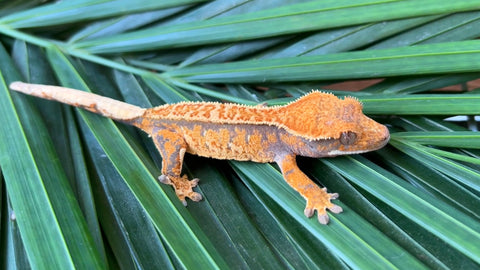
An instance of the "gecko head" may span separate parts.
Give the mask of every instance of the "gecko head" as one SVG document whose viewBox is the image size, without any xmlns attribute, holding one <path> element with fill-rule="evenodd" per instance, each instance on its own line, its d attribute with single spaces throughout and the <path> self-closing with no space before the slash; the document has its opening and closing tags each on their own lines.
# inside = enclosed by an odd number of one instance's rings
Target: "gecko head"
<svg viewBox="0 0 480 270">
<path fill-rule="evenodd" d="M 345 99 L 339 101 L 335 116 L 337 124 L 334 129 L 336 128 L 337 134 L 332 144 L 332 148 L 328 154 L 330 156 L 361 153 L 376 150 L 387 144 L 390 137 L 389 131 L 387 127 L 379 123 L 364 115 L 362 111 L 363 107 L 359 101 L 353 98 L 346 97 Z"/>
<path fill-rule="evenodd" d="M 363 107 L 361 103 L 354 98 L 348 97 L 340 99 L 331 94 L 315 91 L 286 106 L 284 122 L 284 125 L 289 133 L 302 137 L 316 144 L 318 154 L 330 156 L 359 153 L 376 150 L 384 146 L 388 141 L 390 136 L 387 127 L 365 116 L 362 111 Z"/>
<path fill-rule="evenodd" d="M 316 146 L 318 149 L 327 152 L 327 156 L 331 156 L 362 153 L 379 149 L 386 145 L 388 143 L 390 136 L 389 131 L 387 127 L 373 120 L 362 114 L 350 121 L 346 121 L 346 129 L 340 130 L 338 135 L 338 139 L 329 139 L 330 143 Z M 330 149 L 322 149 L 328 145 Z"/>
</svg>

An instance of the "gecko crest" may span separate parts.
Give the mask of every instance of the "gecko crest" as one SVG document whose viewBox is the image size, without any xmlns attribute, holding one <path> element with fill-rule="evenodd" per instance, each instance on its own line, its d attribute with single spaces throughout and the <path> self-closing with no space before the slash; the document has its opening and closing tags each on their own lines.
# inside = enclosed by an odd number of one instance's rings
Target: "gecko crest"
<svg viewBox="0 0 480 270">
<path fill-rule="evenodd" d="M 261 106 L 251 106 L 227 103 L 209 102 L 182 102 L 174 104 L 169 104 L 146 110 L 143 117 L 153 119 L 162 119 L 196 121 L 206 122 L 220 124 L 234 124 L 267 125 L 285 129 L 291 134 L 305 138 L 309 140 L 332 139 L 338 139 L 341 135 L 340 130 L 356 132 L 357 129 L 361 128 L 354 120 L 354 116 L 362 112 L 362 104 L 354 98 L 348 97 L 344 99 L 340 99 L 332 94 L 317 91 L 313 91 L 308 94 L 294 101 L 282 106 L 263 107 Z"/>
</svg>

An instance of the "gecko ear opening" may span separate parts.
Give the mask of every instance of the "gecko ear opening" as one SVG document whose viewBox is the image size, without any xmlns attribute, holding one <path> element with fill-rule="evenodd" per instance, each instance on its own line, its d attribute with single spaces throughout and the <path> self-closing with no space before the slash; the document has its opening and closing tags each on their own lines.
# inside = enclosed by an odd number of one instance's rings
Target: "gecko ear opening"
<svg viewBox="0 0 480 270">
<path fill-rule="evenodd" d="M 340 143 L 344 145 L 350 145 L 355 143 L 357 136 L 356 132 L 348 131 L 346 132 L 342 132 L 340 136 Z"/>
</svg>

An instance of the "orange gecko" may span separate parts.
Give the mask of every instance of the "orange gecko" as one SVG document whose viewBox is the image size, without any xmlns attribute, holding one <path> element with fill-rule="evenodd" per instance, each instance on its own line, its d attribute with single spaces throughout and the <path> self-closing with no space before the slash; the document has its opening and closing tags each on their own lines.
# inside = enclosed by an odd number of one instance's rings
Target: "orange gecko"
<svg viewBox="0 0 480 270">
<path fill-rule="evenodd" d="M 125 123 L 133 125 L 147 132 L 152 138 L 162 157 L 162 174 L 159 178 L 160 182 L 174 186 L 177 197 L 186 205 L 186 197 L 199 202 L 203 197 L 192 189 L 198 184 L 198 179 L 189 180 L 185 175 L 181 176 L 182 166 L 185 153 L 214 158 L 261 162 L 277 162 L 287 183 L 306 199 L 305 216 L 310 217 L 317 211 L 319 223 L 327 224 L 329 220 L 326 210 L 336 213 L 342 212 L 342 208 L 330 202 L 339 196 L 335 193 L 327 193 L 326 188 L 320 188 L 299 169 L 296 163 L 296 156 L 319 157 L 330 157 L 340 155 L 361 153 L 378 149 L 384 146 L 389 140 L 389 130 L 385 127 L 362 114 L 362 105 L 354 98 L 339 99 L 331 94 L 314 91 L 284 106 L 250 106 L 209 102 L 183 102 L 146 109 L 91 93 L 62 87 L 15 82 L 10 85 L 11 89 L 42 98 L 54 100 L 82 108 Z"/>
</svg>

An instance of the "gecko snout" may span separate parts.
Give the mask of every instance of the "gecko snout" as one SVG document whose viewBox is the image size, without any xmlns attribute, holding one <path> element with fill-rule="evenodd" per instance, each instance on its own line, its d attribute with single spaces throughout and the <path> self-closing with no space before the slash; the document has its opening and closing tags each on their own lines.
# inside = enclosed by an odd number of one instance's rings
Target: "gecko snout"
<svg viewBox="0 0 480 270">
<path fill-rule="evenodd" d="M 378 133 L 379 135 L 379 141 L 380 145 L 379 148 L 380 148 L 386 145 L 388 142 L 390 138 L 390 134 L 388 129 L 385 125 L 381 125 L 381 127 L 382 127 Z"/>
<path fill-rule="evenodd" d="M 372 151 L 376 150 L 381 148 L 387 144 L 390 138 L 390 134 L 389 130 L 386 126 L 375 121 L 369 118 L 365 118 L 367 119 L 363 126 L 366 127 L 362 133 L 361 137 L 359 140 L 358 147 L 363 148 L 363 150 Z"/>
</svg>

